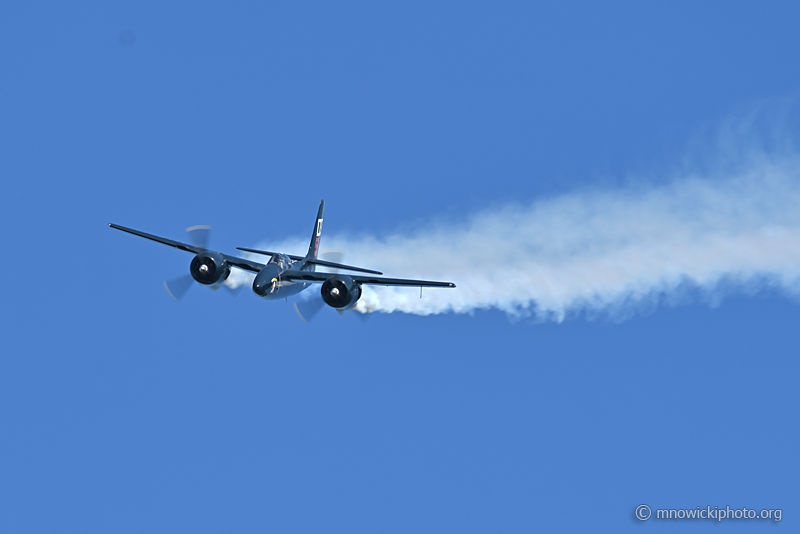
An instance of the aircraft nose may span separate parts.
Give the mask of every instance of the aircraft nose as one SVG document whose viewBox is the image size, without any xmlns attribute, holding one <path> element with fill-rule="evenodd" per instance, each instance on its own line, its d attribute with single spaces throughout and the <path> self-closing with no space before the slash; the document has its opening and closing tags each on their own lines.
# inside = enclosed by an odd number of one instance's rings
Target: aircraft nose
<svg viewBox="0 0 800 534">
<path fill-rule="evenodd" d="M 266 295 L 267 293 L 266 288 L 261 284 L 257 282 L 254 282 L 253 289 L 253 290 L 257 295 L 262 297 Z"/>
<path fill-rule="evenodd" d="M 274 291 L 276 287 L 277 278 L 272 278 L 270 281 L 267 277 L 257 276 L 253 284 L 253 291 L 259 296 L 264 297 L 268 295 Z"/>
</svg>

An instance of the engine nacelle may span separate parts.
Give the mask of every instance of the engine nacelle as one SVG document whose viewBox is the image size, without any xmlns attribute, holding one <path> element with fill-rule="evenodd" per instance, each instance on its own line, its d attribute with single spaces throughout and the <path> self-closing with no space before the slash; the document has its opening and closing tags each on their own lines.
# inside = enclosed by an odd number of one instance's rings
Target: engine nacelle
<svg viewBox="0 0 800 534">
<path fill-rule="evenodd" d="M 198 283 L 206 285 L 212 285 L 227 279 L 230 273 L 230 267 L 227 263 L 222 255 L 216 252 L 207 251 L 199 254 L 194 257 L 190 265 L 190 271 L 191 275 Z"/>
<path fill-rule="evenodd" d="M 334 308 L 339 309 L 346 309 L 355 305 L 361 296 L 362 292 L 361 285 L 354 281 L 349 276 L 345 275 L 336 274 L 327 279 L 322 285 L 321 292 L 321 296 L 325 303 Z"/>
</svg>

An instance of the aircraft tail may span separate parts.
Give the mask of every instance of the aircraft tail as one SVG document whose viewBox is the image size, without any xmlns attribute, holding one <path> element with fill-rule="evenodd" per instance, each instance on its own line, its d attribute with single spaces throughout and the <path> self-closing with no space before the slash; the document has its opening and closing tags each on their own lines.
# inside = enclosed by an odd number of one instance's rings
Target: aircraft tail
<svg viewBox="0 0 800 534">
<path fill-rule="evenodd" d="M 322 200 L 319 207 L 314 228 L 312 234 L 308 252 L 306 256 L 307 259 L 317 259 L 319 248 L 322 229 L 325 202 Z M 309 270 L 314 270 L 314 266 L 312 263 Z"/>
</svg>

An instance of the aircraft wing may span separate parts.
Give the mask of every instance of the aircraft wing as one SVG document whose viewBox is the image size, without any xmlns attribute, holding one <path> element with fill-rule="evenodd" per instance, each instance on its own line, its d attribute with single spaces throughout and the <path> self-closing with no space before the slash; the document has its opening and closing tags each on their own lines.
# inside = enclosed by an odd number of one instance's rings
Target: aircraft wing
<svg viewBox="0 0 800 534">
<path fill-rule="evenodd" d="M 110 223 L 109 226 L 116 229 L 170 246 L 195 254 L 197 254 L 208 251 L 207 249 L 157 236 L 115 224 Z M 265 265 L 257 262 L 220 253 L 229 264 L 238 268 L 252 272 L 257 273 L 261 271 Z"/>
<path fill-rule="evenodd" d="M 350 278 L 360 284 L 391 286 L 435 287 L 444 287 L 453 288 L 457 286 L 453 283 L 445 282 L 390 278 L 372 276 L 352 275 L 347 274 Z M 299 281 L 315 283 L 320 283 L 324 282 L 333 275 L 329 273 L 312 272 L 293 270 L 288 270 L 281 273 L 281 279 L 291 281 Z"/>
<path fill-rule="evenodd" d="M 266 266 L 260 263 L 245 259 L 220 253 L 224 257 L 228 264 L 239 268 L 243 270 L 249 271 L 257 274 Z"/>
</svg>

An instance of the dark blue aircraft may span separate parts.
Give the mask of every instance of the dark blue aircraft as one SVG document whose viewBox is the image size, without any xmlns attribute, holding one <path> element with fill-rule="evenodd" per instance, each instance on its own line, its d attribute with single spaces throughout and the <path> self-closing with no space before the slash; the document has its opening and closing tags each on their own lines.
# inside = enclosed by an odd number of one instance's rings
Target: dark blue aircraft
<svg viewBox="0 0 800 534">
<path fill-rule="evenodd" d="M 192 227 L 193 234 L 202 236 L 195 245 L 186 244 L 114 224 L 108 224 L 111 227 L 195 254 L 190 264 L 190 276 L 165 284 L 171 295 L 178 300 L 188 289 L 192 278 L 200 284 L 217 288 L 229 277 L 232 266 L 256 274 L 252 288 L 257 296 L 272 300 L 283 299 L 298 293 L 315 283 L 321 283 L 321 296 L 324 303 L 340 311 L 353 308 L 362 294 L 362 285 L 430 287 L 456 288 L 455 283 L 379 277 L 382 272 L 321 260 L 318 256 L 323 223 L 324 199 L 320 204 L 308 251 L 304 257 L 274 252 L 236 247 L 243 251 L 270 256 L 270 260 L 265 264 L 209 250 L 205 246 L 209 227 Z M 317 265 L 332 268 L 366 273 L 370 275 L 324 273 L 315 271 Z M 314 308 L 306 316 L 314 314 Z M 303 314 L 298 308 L 298 312 L 303 318 Z"/>
</svg>

